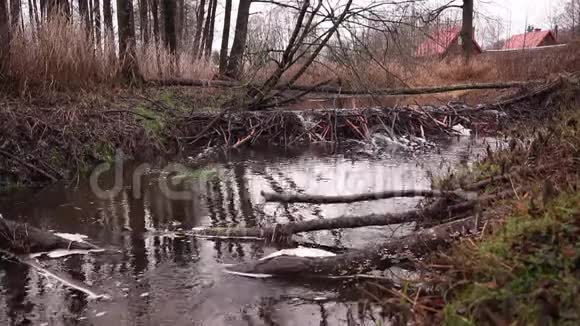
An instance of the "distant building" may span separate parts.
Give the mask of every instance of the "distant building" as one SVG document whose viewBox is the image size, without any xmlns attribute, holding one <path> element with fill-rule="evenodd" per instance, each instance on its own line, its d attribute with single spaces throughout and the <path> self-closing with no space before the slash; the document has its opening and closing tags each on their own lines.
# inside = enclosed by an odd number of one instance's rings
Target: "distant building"
<svg viewBox="0 0 580 326">
<path fill-rule="evenodd" d="M 446 56 L 452 54 L 461 54 L 461 26 L 457 26 L 446 29 L 441 29 L 430 35 L 418 48 L 415 55 L 419 57 L 434 56 Z M 478 54 L 483 51 L 477 42 L 473 40 L 474 53 Z"/>
<path fill-rule="evenodd" d="M 511 38 L 507 40 L 503 48 L 505 50 L 509 50 L 541 47 L 545 46 L 556 45 L 557 43 L 556 39 L 552 31 L 547 30 L 543 31 L 539 29 L 536 29 L 533 31 L 522 34 L 512 36 Z"/>
</svg>

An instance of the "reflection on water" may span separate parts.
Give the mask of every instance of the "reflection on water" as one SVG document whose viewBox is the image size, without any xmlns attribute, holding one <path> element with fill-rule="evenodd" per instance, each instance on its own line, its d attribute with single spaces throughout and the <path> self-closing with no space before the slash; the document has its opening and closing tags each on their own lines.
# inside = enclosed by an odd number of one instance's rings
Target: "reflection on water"
<svg viewBox="0 0 580 326">
<path fill-rule="evenodd" d="M 466 160 L 473 148 L 467 139 L 443 144 L 443 156 L 432 153 L 422 155 L 394 154 L 384 158 L 359 160 L 344 156 L 310 151 L 301 153 L 247 152 L 244 157 L 231 156 L 204 168 L 204 178 L 194 174 L 177 182 L 176 186 L 191 192 L 189 200 L 170 200 L 159 188 L 159 182 L 172 177 L 153 169 L 143 177 L 141 186 L 136 190 L 130 173 L 134 167 L 126 166 L 122 191 L 112 199 L 98 199 L 91 190 L 87 181 L 72 187 L 56 185 L 35 193 L 17 194 L 0 202 L 0 212 L 7 218 L 23 220 L 45 229 L 89 235 L 92 241 L 114 252 L 41 261 L 47 268 L 83 282 L 112 296 L 111 301 L 88 301 L 84 294 L 71 290 L 15 261 L 4 259 L 0 262 L 0 288 L 4 304 L 0 304 L 0 324 L 95 325 L 329 325 L 346 324 L 347 315 L 357 320 L 365 317 L 357 302 L 359 293 L 348 286 L 273 280 L 252 280 L 222 273 L 223 265 L 256 259 L 277 249 L 255 242 L 242 242 L 174 237 L 169 230 L 203 225 L 218 226 L 253 226 L 271 223 L 335 217 L 345 214 L 356 215 L 411 209 L 417 204 L 417 199 L 407 198 L 337 205 L 265 204 L 260 196 L 260 191 L 284 190 L 317 194 L 351 194 L 369 191 L 430 187 L 427 171 L 442 172 L 449 166 Z M 409 226 L 324 231 L 303 235 L 303 240 L 341 247 L 359 247 L 407 231 Z M 113 175 L 104 175 L 100 184 L 111 184 Z"/>
</svg>

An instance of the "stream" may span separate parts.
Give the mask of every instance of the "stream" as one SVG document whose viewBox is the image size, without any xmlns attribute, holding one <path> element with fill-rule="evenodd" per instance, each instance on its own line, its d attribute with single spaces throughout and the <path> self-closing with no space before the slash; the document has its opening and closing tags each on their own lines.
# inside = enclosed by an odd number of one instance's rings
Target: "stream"
<svg viewBox="0 0 580 326">
<path fill-rule="evenodd" d="M 12 259 L 0 259 L 0 324 L 7 325 L 346 325 L 349 318 L 362 325 L 380 317 L 380 308 L 362 310 L 362 293 L 349 284 L 296 280 L 252 279 L 223 273 L 224 265 L 257 259 L 282 248 L 251 241 L 181 237 L 174 232 L 200 226 L 255 226 L 279 222 L 402 211 L 416 208 L 419 198 L 399 198 L 349 204 L 316 205 L 264 203 L 259 191 L 288 191 L 312 194 L 341 195 L 396 189 L 424 189 L 430 187 L 430 174 L 443 174 L 458 164 L 467 164 L 481 154 L 487 143 L 496 146 L 494 140 L 463 137 L 438 142 L 437 149 L 415 153 L 393 151 L 376 156 L 347 151 L 318 148 L 290 152 L 270 149 L 224 154 L 214 162 L 184 175 L 172 175 L 163 169 L 167 162 L 144 164 L 125 164 L 117 193 L 107 198 L 100 198 L 88 178 L 72 185 L 56 184 L 38 191 L 24 191 L 0 198 L 0 213 L 6 218 L 23 221 L 47 230 L 88 235 L 91 242 L 107 250 L 107 252 L 68 256 L 54 259 L 40 257 L 40 263 L 48 270 L 62 274 L 110 297 L 106 300 L 90 300 L 86 295 Z M 409 232 L 411 225 L 314 232 L 298 237 L 301 242 L 340 248 L 357 248 Z M 102 173 L 98 181 L 103 189 L 116 183 L 113 169 Z M 160 184 L 169 184 L 173 191 L 168 195 Z"/>
</svg>

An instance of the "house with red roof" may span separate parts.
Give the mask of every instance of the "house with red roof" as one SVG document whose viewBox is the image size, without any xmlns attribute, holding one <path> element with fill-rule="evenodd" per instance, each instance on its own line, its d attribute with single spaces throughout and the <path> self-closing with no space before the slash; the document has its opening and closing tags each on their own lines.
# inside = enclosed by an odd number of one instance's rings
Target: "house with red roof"
<svg viewBox="0 0 580 326">
<path fill-rule="evenodd" d="M 511 38 L 507 40 L 503 48 L 504 50 L 508 50 L 521 49 L 542 47 L 543 46 L 556 45 L 557 43 L 555 36 L 551 31 L 547 30 L 543 31 L 538 29 L 522 34 L 512 36 Z"/>
<path fill-rule="evenodd" d="M 455 26 L 455 27 L 444 29 L 440 29 L 433 33 L 422 43 L 420 45 L 416 51 L 416 56 L 420 57 L 433 56 L 446 56 L 450 54 L 459 54 L 461 51 L 461 26 Z M 473 44 L 474 52 L 478 54 L 482 52 L 480 45 L 473 39 Z"/>
</svg>

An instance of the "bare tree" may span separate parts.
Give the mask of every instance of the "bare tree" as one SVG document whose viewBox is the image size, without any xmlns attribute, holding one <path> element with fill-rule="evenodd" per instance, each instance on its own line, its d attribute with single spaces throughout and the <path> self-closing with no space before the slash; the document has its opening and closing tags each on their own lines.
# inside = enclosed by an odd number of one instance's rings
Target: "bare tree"
<svg viewBox="0 0 580 326">
<path fill-rule="evenodd" d="M 223 28 L 222 39 L 220 51 L 219 70 L 220 75 L 225 75 L 227 67 L 228 50 L 229 38 L 230 24 L 232 5 L 232 0 L 225 0 L 225 6 L 224 23 Z"/>
<path fill-rule="evenodd" d="M 8 8 L 6 0 L 0 0 L 0 78 L 4 77 L 6 73 L 6 67 L 8 59 L 10 46 L 10 25 L 9 21 Z"/>
<path fill-rule="evenodd" d="M 323 8 L 323 1 L 319 0 L 317 4 L 311 9 L 309 0 L 303 2 L 298 14 L 295 25 L 286 47 L 283 51 L 281 60 L 277 62 L 277 68 L 260 88 L 251 90 L 247 93 L 250 100 L 248 107 L 254 109 L 261 109 L 270 106 L 277 96 L 281 94 L 281 91 L 275 91 L 283 74 L 288 72 L 292 66 L 301 61 L 300 68 L 290 76 L 286 84 L 289 88 L 297 82 L 327 45 L 329 41 L 337 31 L 341 24 L 346 21 L 349 15 L 354 14 L 350 10 L 353 0 L 348 0 L 344 6 L 340 15 L 336 16 L 335 9 L 330 10 L 325 14 L 321 14 L 321 8 Z M 314 35 L 309 41 L 306 41 L 318 27 L 325 21 L 333 22 L 331 26 L 323 32 L 318 35 Z M 318 21 L 314 20 L 321 16 L 323 17 Z"/>
<path fill-rule="evenodd" d="M 472 54 L 474 49 L 473 42 L 473 0 L 463 0 L 463 8 L 462 28 L 461 32 L 462 44 L 462 48 L 465 58 L 469 59 Z"/>
<path fill-rule="evenodd" d="M 113 40 L 113 28 L 112 11 L 111 0 L 103 0 L 103 17 L 105 29 L 105 34 L 104 32 L 105 37 L 111 41 Z"/>
<path fill-rule="evenodd" d="M 163 4 L 165 35 L 165 46 L 172 54 L 176 54 L 176 48 L 177 40 L 175 20 L 176 14 L 176 5 L 175 1 L 170 1 L 164 0 Z"/>
<path fill-rule="evenodd" d="M 196 25 L 193 43 L 193 54 L 196 59 L 201 51 L 200 48 L 201 42 L 203 22 L 204 22 L 205 4 L 205 0 L 200 0 L 200 1 L 197 8 L 196 15 Z"/>
<path fill-rule="evenodd" d="M 151 0 L 151 9 L 153 21 L 153 34 L 155 39 L 156 47 L 159 45 L 160 39 L 159 15 L 159 0 Z"/>
<path fill-rule="evenodd" d="M 215 23 L 216 14 L 217 8 L 217 0 L 213 0 L 212 3 L 211 14 L 209 28 L 207 37 L 206 50 L 205 54 L 206 58 L 210 58 L 212 52 L 214 35 Z"/>
<path fill-rule="evenodd" d="M 130 82 L 136 82 L 142 79 L 136 60 L 136 54 L 135 33 L 133 13 L 133 4 L 132 0 L 117 0 L 117 14 L 119 38 L 119 54 L 122 64 L 122 70 L 121 72 L 122 76 Z"/>
<path fill-rule="evenodd" d="M 97 45 L 100 45 L 101 41 L 101 20 L 100 5 L 100 1 L 98 0 L 93 0 L 94 2 L 92 11 L 93 11 L 94 20 L 95 36 L 95 41 Z"/>
<path fill-rule="evenodd" d="M 204 28 L 203 29 L 201 43 L 200 47 L 200 51 L 198 55 L 200 58 L 203 57 L 207 50 L 208 46 L 210 28 L 211 20 L 212 15 L 213 3 L 216 0 L 209 0 L 208 5 L 207 16 L 205 20 Z"/>
<path fill-rule="evenodd" d="M 250 11 L 250 7 L 252 2 L 251 0 L 240 0 L 238 8 L 234 38 L 227 65 L 226 76 L 236 79 L 240 79 L 242 72 L 242 64 L 245 47 L 247 38 L 248 24 Z"/>
<path fill-rule="evenodd" d="M 182 48 L 183 41 L 184 35 L 186 28 L 186 10 L 185 1 L 183 0 L 179 0 L 178 13 L 177 25 L 178 25 L 177 31 L 178 37 L 178 48 Z"/>
<path fill-rule="evenodd" d="M 11 22 L 12 32 L 16 31 L 18 28 L 20 20 L 21 12 L 21 5 L 22 5 L 20 0 L 10 0 L 10 10 Z"/>
<path fill-rule="evenodd" d="M 81 17 L 81 21 L 83 22 L 86 29 L 88 30 L 90 27 L 89 13 L 89 9 L 88 0 L 78 0 L 79 13 Z"/>
<path fill-rule="evenodd" d="M 149 36 L 148 15 L 148 0 L 140 0 L 139 12 L 140 22 L 140 31 L 143 44 L 148 44 L 149 42 Z"/>
</svg>

